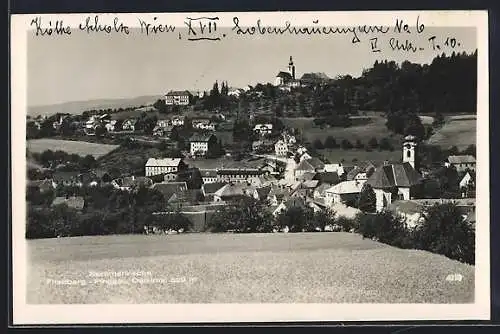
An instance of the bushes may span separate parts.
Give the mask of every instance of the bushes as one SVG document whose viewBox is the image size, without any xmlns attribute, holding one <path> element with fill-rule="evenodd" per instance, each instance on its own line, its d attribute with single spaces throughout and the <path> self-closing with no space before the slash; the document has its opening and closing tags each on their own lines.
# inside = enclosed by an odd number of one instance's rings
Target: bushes
<svg viewBox="0 0 500 334">
<path fill-rule="evenodd" d="M 425 211 L 423 220 L 418 223 L 414 228 L 409 228 L 406 223 L 405 219 L 390 212 L 386 211 L 374 214 L 359 214 L 356 218 L 358 226 L 356 232 L 360 233 L 364 237 L 373 239 L 396 247 L 407 248 L 420 249 L 443 255 L 452 259 L 471 264 L 475 264 L 475 233 L 474 226 L 464 219 L 460 210 L 454 203 L 446 203 L 444 204 L 436 204 Z M 348 221 L 344 222 L 349 228 Z"/>
<path fill-rule="evenodd" d="M 473 226 L 463 218 L 462 213 L 456 205 L 452 203 L 447 203 L 443 204 L 436 204 L 425 211 L 423 222 L 417 225 L 415 232 L 415 243 L 418 248 L 444 255 L 450 258 L 471 264 L 475 264 L 475 231 Z"/>
</svg>

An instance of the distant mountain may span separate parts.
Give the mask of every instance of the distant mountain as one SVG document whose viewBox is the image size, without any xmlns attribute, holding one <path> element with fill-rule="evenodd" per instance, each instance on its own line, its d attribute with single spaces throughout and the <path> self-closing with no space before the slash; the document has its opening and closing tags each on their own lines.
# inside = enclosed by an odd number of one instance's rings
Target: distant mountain
<svg viewBox="0 0 500 334">
<path fill-rule="evenodd" d="M 141 96 L 132 98 L 110 99 L 103 99 L 83 101 L 73 101 L 59 104 L 28 107 L 27 114 L 31 116 L 44 115 L 50 115 L 58 113 L 80 114 L 87 110 L 96 109 L 121 108 L 132 107 L 138 107 L 142 105 L 147 105 L 153 103 L 163 96 L 159 95 L 152 95 L 150 96 Z"/>
</svg>

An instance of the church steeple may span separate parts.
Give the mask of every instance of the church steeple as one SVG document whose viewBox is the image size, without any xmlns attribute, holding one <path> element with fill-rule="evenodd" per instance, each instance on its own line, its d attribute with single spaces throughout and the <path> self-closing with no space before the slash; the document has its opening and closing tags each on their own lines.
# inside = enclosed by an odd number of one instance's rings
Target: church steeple
<svg viewBox="0 0 500 334">
<path fill-rule="evenodd" d="M 295 68 L 292 57 L 291 55 L 290 57 L 288 69 L 289 72 L 292 77 L 293 80 L 295 80 Z"/>
</svg>

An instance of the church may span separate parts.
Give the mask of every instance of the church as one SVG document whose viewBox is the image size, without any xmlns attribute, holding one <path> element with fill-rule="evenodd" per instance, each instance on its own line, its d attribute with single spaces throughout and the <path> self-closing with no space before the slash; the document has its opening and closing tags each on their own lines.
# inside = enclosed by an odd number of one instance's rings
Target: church
<svg viewBox="0 0 500 334">
<path fill-rule="evenodd" d="M 275 86 L 276 86 L 284 90 L 289 90 L 292 88 L 301 86 L 300 85 L 300 81 L 296 79 L 296 75 L 295 66 L 293 62 L 292 56 L 290 56 L 290 58 L 287 71 L 280 71 L 277 75 L 275 79 Z"/>
<path fill-rule="evenodd" d="M 376 196 L 376 210 L 381 211 L 395 200 L 408 200 L 412 199 L 416 190 L 422 181 L 422 177 L 416 169 L 418 161 L 416 154 L 416 137 L 409 135 L 404 138 L 402 163 L 387 163 L 377 168 L 373 174 L 369 177 L 366 183 L 372 186 Z"/>
</svg>

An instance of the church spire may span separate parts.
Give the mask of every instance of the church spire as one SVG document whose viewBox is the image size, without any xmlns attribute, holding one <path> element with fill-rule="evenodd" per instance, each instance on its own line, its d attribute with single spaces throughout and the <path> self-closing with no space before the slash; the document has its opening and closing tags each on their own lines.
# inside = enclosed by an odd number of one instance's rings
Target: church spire
<svg viewBox="0 0 500 334">
<path fill-rule="evenodd" d="M 288 65 L 288 70 L 293 80 L 295 80 L 295 65 L 294 67 L 292 56 L 290 56 L 289 67 Z"/>
</svg>

